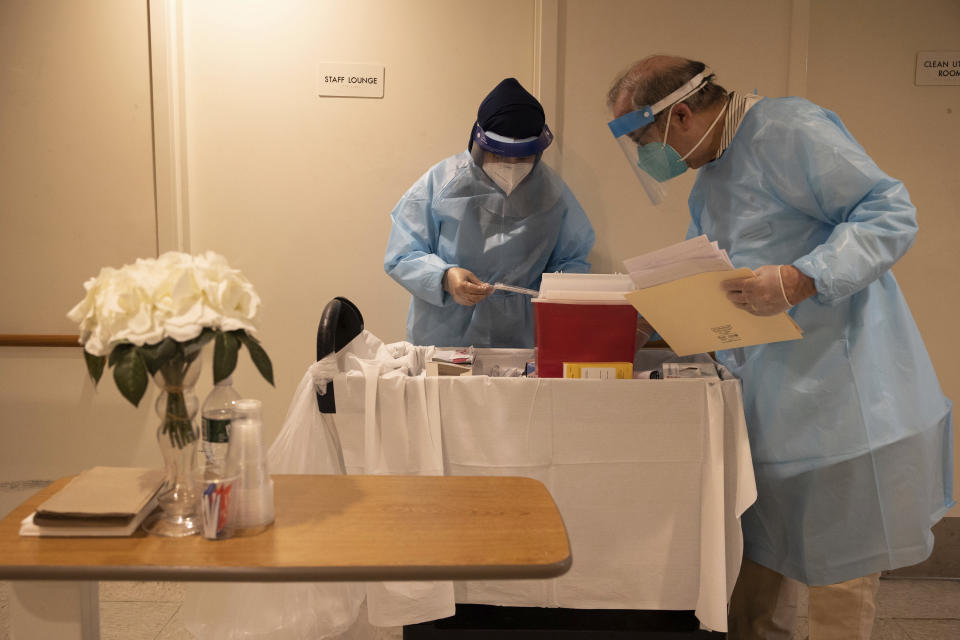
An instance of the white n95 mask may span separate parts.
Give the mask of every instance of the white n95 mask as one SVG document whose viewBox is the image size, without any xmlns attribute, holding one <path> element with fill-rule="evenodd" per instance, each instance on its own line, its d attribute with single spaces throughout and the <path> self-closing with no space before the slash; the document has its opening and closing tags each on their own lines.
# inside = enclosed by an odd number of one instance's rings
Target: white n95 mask
<svg viewBox="0 0 960 640">
<path fill-rule="evenodd" d="M 507 162 L 499 160 L 485 160 L 483 164 L 483 171 L 508 195 L 529 175 L 534 166 L 534 160 L 527 160 L 516 162 Z"/>
</svg>

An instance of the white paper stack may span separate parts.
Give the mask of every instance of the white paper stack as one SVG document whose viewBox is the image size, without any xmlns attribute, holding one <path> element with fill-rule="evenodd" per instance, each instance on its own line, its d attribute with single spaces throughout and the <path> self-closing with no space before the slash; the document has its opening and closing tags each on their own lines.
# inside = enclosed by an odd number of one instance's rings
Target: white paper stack
<svg viewBox="0 0 960 640">
<path fill-rule="evenodd" d="M 625 266 L 637 288 L 641 289 L 654 286 L 700 273 L 717 271 L 732 270 L 733 266 L 725 250 L 719 249 L 717 242 L 710 242 L 705 234 L 640 256 L 623 261 Z"/>
<path fill-rule="evenodd" d="M 611 302 L 621 304 L 625 302 L 624 294 L 635 289 L 633 281 L 629 275 L 622 274 L 544 273 L 542 278 L 539 296 L 534 302 L 553 301 L 584 302 L 597 303 Z"/>
</svg>

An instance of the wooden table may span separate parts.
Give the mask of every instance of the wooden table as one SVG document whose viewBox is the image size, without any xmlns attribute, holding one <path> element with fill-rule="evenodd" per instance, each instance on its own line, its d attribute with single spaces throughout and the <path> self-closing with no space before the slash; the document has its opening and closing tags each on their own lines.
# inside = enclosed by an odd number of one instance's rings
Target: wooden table
<svg viewBox="0 0 960 640">
<path fill-rule="evenodd" d="M 19 536 L 20 521 L 70 480 L 65 477 L 38 493 L 0 521 L 0 579 L 14 580 L 11 609 L 14 637 L 96 638 L 98 633 L 96 580 L 244 581 L 349 581 L 549 578 L 566 573 L 572 561 L 565 527 L 553 499 L 539 480 L 516 477 L 350 476 L 274 475 L 276 523 L 263 534 L 212 541 L 197 537 L 174 539 L 147 536 L 141 532 L 129 538 L 43 538 Z M 53 611 L 75 611 L 63 627 L 64 615 Z"/>
</svg>

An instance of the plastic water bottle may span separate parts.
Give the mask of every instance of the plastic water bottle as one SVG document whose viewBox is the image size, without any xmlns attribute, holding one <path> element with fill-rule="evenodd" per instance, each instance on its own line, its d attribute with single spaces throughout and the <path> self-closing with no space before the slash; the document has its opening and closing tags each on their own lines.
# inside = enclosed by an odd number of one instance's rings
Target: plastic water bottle
<svg viewBox="0 0 960 640">
<path fill-rule="evenodd" d="M 207 471 L 215 475 L 224 475 L 230 437 L 230 425 L 236 414 L 236 403 L 242 396 L 232 387 L 232 375 L 216 384 L 203 403 L 201 410 L 201 446 Z"/>
</svg>

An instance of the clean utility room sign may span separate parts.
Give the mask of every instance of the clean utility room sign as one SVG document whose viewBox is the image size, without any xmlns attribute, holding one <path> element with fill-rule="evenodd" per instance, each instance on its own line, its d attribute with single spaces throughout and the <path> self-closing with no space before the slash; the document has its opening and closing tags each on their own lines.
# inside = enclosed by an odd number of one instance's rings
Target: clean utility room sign
<svg viewBox="0 0 960 640">
<path fill-rule="evenodd" d="M 318 74 L 318 96 L 365 97 L 382 98 L 384 94 L 384 65 L 346 63 L 320 63 Z"/>
<path fill-rule="evenodd" d="M 960 51 L 926 51 L 917 53 L 917 63 L 915 85 L 960 85 Z"/>
</svg>

